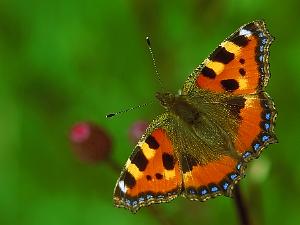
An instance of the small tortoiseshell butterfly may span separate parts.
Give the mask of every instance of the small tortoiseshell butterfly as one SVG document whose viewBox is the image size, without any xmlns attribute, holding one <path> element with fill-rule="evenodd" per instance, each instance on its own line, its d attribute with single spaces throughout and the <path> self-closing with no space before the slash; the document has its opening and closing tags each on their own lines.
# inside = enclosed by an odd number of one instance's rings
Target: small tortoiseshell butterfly
<svg viewBox="0 0 300 225">
<path fill-rule="evenodd" d="M 204 201 L 210 198 L 220 195 L 231 196 L 233 187 L 244 175 L 246 163 L 260 155 L 262 151 L 268 144 L 278 142 L 273 130 L 276 116 L 276 112 L 273 101 L 265 91 L 270 76 L 269 67 L 269 48 L 273 38 L 269 33 L 263 21 L 255 21 L 241 27 L 218 46 L 213 52 L 187 79 L 179 96 L 171 93 L 157 93 L 156 96 L 165 109 L 164 113 L 160 115 L 150 124 L 143 137 L 141 138 L 127 162 L 117 182 L 114 192 L 114 204 L 118 207 L 124 207 L 135 212 L 141 207 L 155 203 L 168 202 L 181 194 L 188 199 Z"/>
</svg>

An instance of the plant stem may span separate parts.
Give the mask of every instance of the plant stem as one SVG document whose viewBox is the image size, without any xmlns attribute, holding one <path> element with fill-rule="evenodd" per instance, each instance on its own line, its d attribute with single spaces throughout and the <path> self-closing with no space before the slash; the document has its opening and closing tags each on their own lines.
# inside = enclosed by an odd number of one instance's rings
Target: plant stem
<svg viewBox="0 0 300 225">
<path fill-rule="evenodd" d="M 233 191 L 233 197 L 235 201 L 236 208 L 239 215 L 240 220 L 240 224 L 243 225 L 250 225 L 250 223 L 248 211 L 244 200 L 240 190 L 240 186 L 238 185 L 236 185 Z"/>
</svg>

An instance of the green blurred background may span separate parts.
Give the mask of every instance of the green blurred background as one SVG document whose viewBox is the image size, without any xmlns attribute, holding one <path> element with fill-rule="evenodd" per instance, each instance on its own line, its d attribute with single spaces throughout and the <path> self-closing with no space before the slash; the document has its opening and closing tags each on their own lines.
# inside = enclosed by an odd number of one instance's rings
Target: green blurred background
<svg viewBox="0 0 300 225">
<path fill-rule="evenodd" d="M 233 0 L 224 1 L 203 0 L 179 1 L 150 1 L 132 0 L 98 1 L 60 0 L 28 1 L 0 0 L 0 120 L 1 127 L 0 134 L 0 224 L 45 225 L 82 224 L 160 224 L 146 208 L 134 215 L 123 209 L 113 208 L 112 193 L 118 175 L 105 162 L 94 165 L 80 162 L 71 150 L 68 138 L 69 129 L 75 122 L 83 120 L 94 121 L 106 129 L 113 139 L 113 159 L 123 166 L 134 145 L 128 140 L 128 128 L 139 119 L 151 120 L 160 110 L 158 103 L 123 115 L 112 120 L 105 119 L 105 115 L 109 112 L 126 108 L 153 100 L 155 91 L 159 88 L 145 40 L 150 34 L 163 82 L 171 90 L 175 91 L 180 88 L 190 72 L 226 37 L 241 25 L 256 19 L 264 18 L 271 33 L 276 39 L 271 48 L 271 78 L 268 90 L 275 102 L 279 113 L 276 130 L 280 144 L 270 146 L 259 160 L 252 162 L 246 177 L 242 182 L 242 188 L 254 224 L 295 224 L 300 221 L 299 209 L 300 183 L 299 174 L 300 170 L 299 135 L 300 83 L 299 64 L 300 56 L 299 1 L 287 0 L 283 1 Z M 228 198 L 220 197 L 203 203 L 178 198 L 170 203 L 154 206 L 163 216 L 175 224 L 239 224 L 233 201 Z"/>
</svg>

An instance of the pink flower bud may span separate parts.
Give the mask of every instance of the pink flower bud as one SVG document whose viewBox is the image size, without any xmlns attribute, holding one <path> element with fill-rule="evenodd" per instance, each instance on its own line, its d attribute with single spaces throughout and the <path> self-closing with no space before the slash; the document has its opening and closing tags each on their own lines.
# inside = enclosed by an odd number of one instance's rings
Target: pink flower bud
<svg viewBox="0 0 300 225">
<path fill-rule="evenodd" d="M 108 158 L 112 150 L 112 142 L 111 138 L 104 129 L 97 125 L 93 123 L 89 122 L 79 122 L 72 127 L 70 131 L 69 138 L 74 152 L 80 160 L 85 162 L 92 163 L 97 163 Z"/>
</svg>

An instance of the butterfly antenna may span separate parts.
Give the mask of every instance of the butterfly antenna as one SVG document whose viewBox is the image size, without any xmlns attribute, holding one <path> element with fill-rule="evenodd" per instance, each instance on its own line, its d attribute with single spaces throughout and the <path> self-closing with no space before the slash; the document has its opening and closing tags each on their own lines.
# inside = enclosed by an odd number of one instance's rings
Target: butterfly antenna
<svg viewBox="0 0 300 225">
<path fill-rule="evenodd" d="M 113 113 L 110 113 L 106 115 L 106 118 L 111 118 L 121 114 L 126 113 L 133 110 L 143 107 L 144 107 L 153 103 L 155 101 L 150 101 L 152 102 L 145 103 L 141 105 L 135 106 L 121 111 Z"/>
<path fill-rule="evenodd" d="M 152 58 L 153 64 L 155 71 L 157 77 L 160 84 L 162 90 L 166 90 L 165 89 L 161 80 L 160 75 L 157 68 L 156 62 L 153 51 L 151 45 L 150 38 L 148 37 L 146 37 L 146 39 L 148 47 L 150 53 Z"/>
</svg>

